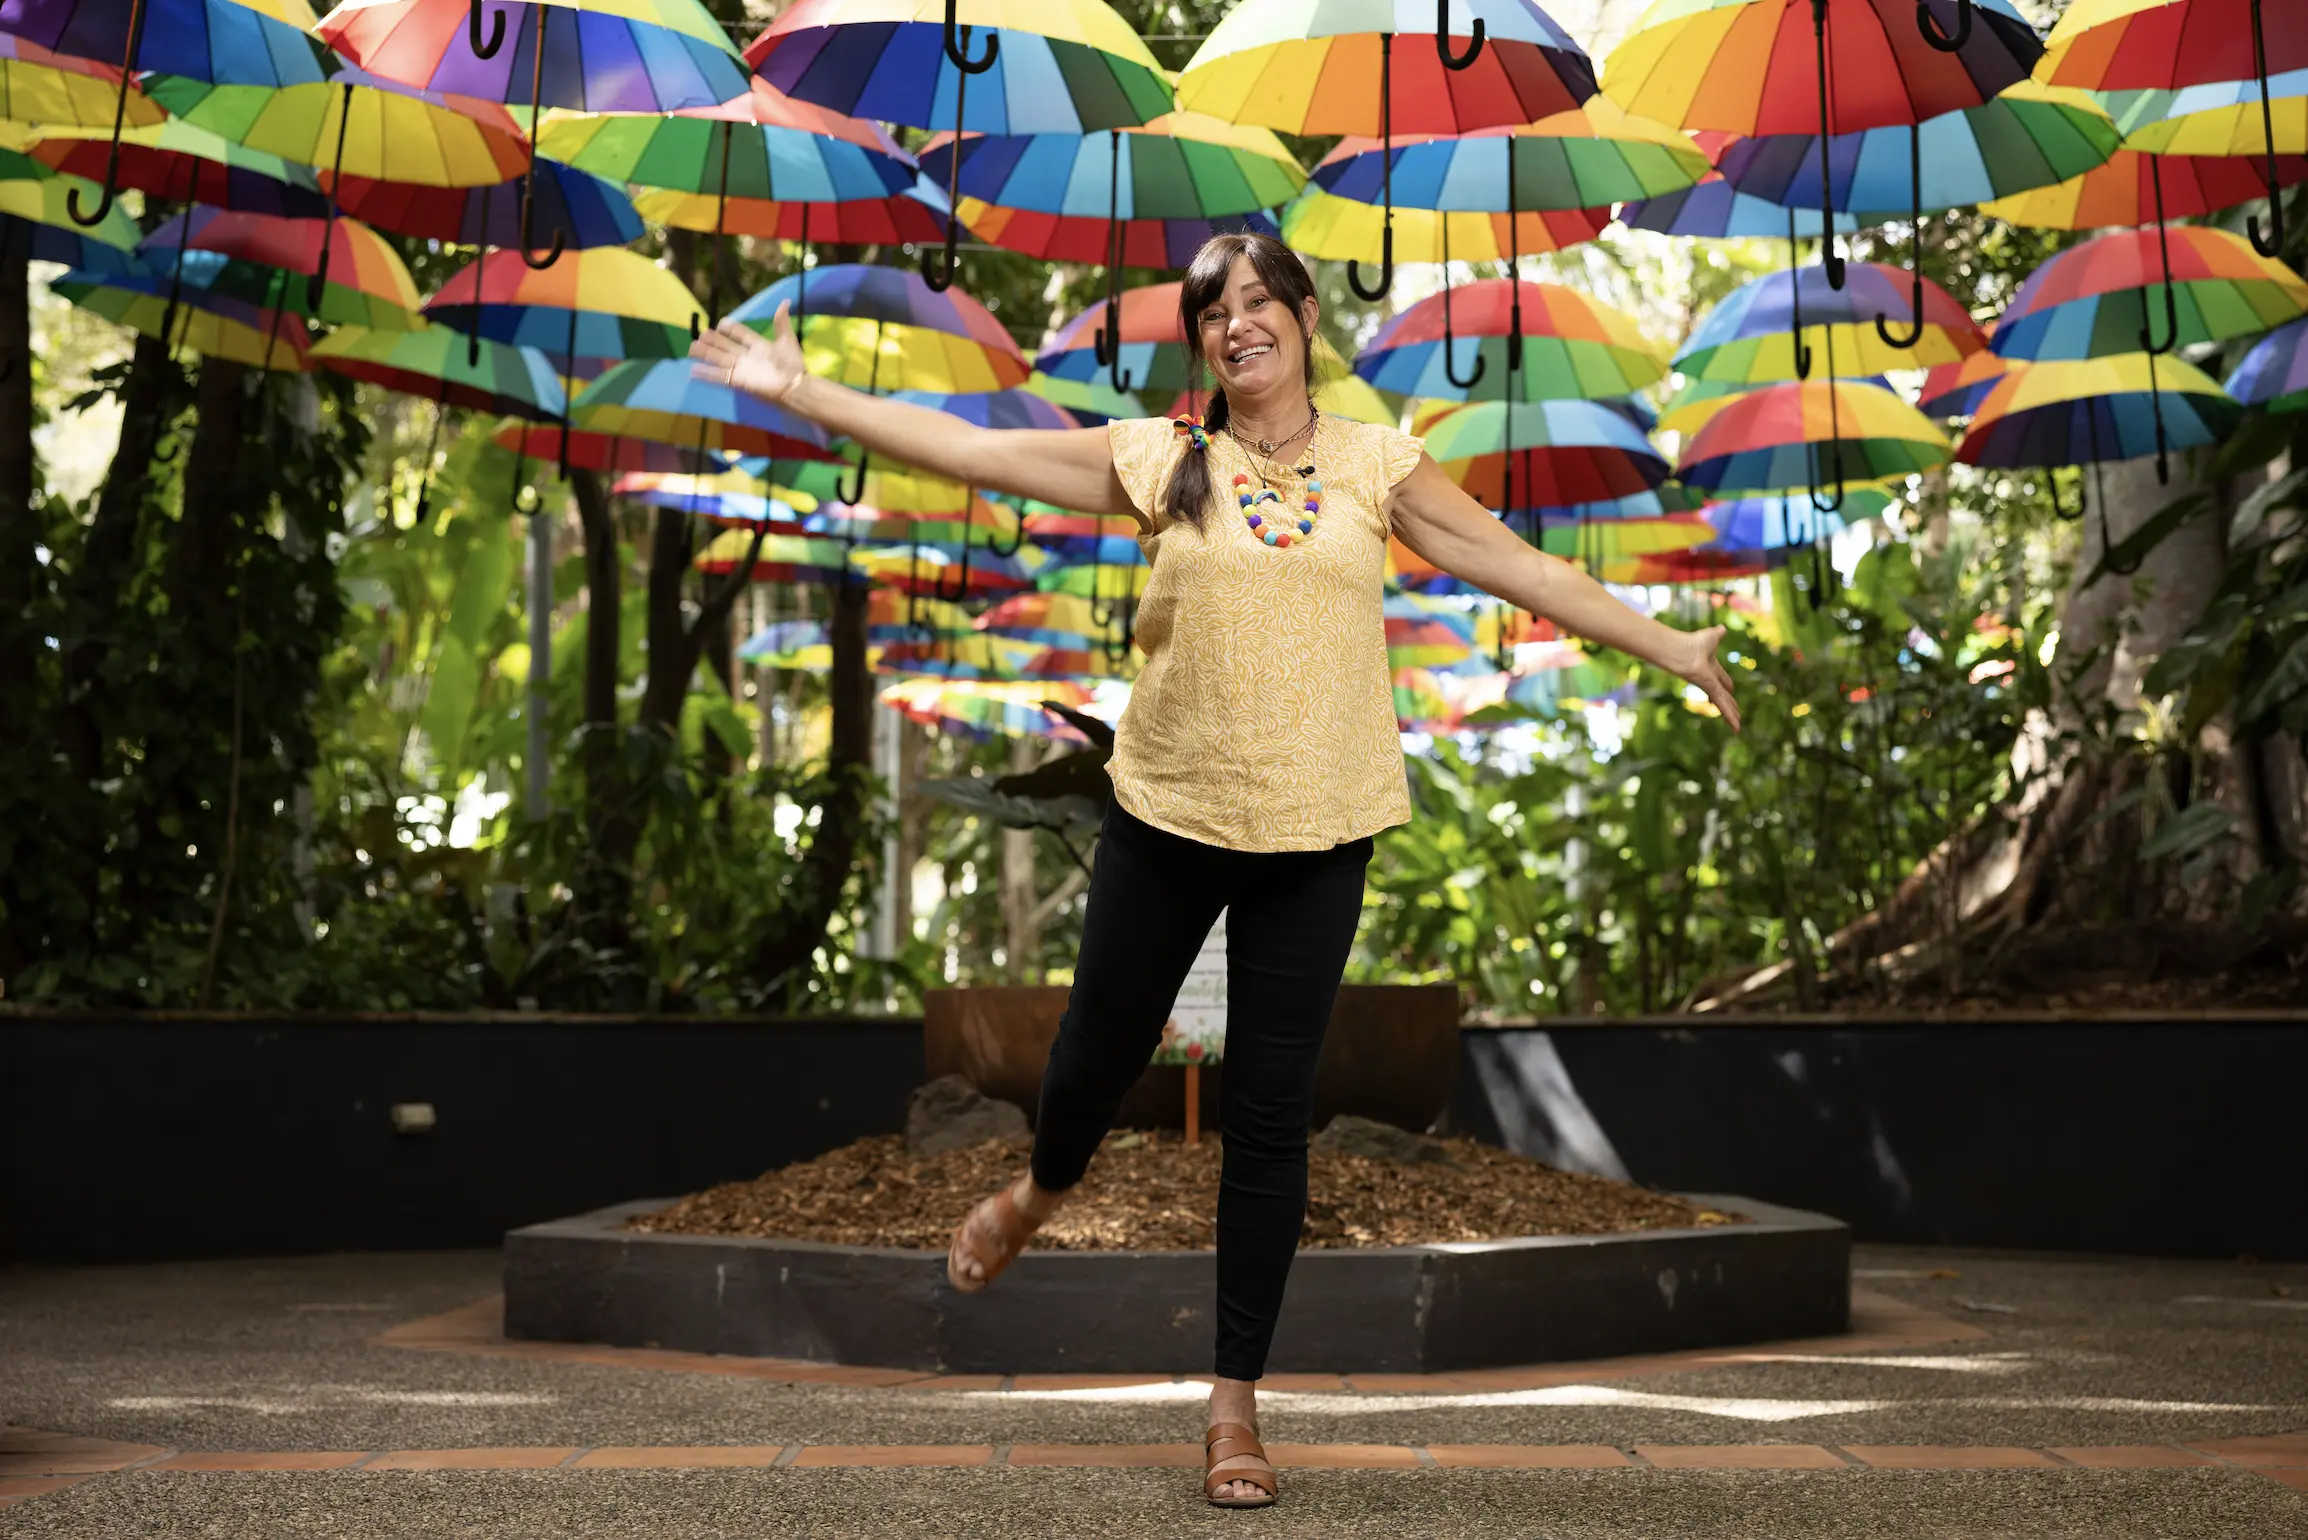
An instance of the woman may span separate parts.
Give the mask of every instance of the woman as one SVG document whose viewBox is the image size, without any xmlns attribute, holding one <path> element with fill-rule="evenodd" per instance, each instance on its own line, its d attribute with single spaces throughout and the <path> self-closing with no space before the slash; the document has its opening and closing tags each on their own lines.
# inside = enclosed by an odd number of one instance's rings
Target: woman
<svg viewBox="0 0 2308 1540">
<path fill-rule="evenodd" d="M 1411 436 L 1320 414 L 1312 404 L 1318 303 L 1300 259 L 1271 237 L 1227 234 L 1202 247 L 1183 282 L 1181 319 L 1215 385 L 1207 421 L 1143 419 L 1072 431 L 988 431 L 933 410 L 869 396 L 809 375 L 783 308 L 771 340 L 730 321 L 692 347 L 695 373 L 777 403 L 874 452 L 956 480 L 1094 514 L 1131 517 L 1152 568 L 1135 626 L 1145 661 L 1110 757 L 1115 797 L 1102 825 L 1073 989 L 1043 1082 L 1030 1170 L 963 1220 L 948 1253 L 949 1280 L 966 1293 L 989 1285 L 1066 1199 L 1150 1056 L 1188 967 L 1221 909 L 1229 915 L 1229 1028 L 1222 1096 L 1223 1172 L 1217 1219 L 1216 1378 L 1209 1401 L 1205 1495 L 1221 1507 L 1266 1506 L 1277 1485 L 1256 1433 L 1255 1395 L 1306 1209 L 1308 1120 L 1320 1043 L 1356 929 L 1373 834 L 1412 816 L 1387 666 L 1381 587 L 1389 533 L 1436 566 L 1593 641 L 1620 649 L 1699 686 L 1736 730 L 1739 716 L 1716 652 L 1722 628 L 1680 633 L 1624 607 L 1574 567 L 1534 550 L 1456 486 Z"/>
</svg>

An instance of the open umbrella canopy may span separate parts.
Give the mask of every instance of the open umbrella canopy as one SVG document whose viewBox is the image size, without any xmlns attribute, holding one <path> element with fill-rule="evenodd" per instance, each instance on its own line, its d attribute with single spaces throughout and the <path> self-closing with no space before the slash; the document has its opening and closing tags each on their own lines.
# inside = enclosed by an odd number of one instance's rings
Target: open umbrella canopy
<svg viewBox="0 0 2308 1540">
<path fill-rule="evenodd" d="M 635 504 L 658 507 L 732 523 L 765 527 L 771 534 L 797 537 L 822 535 L 798 509 L 758 488 L 743 490 L 729 488 L 730 476 L 659 472 L 629 472 L 619 477 L 613 489 L 615 495 Z"/>
<path fill-rule="evenodd" d="M 140 271 L 100 273 L 69 271 L 52 280 L 51 288 L 70 302 L 138 332 L 159 338 L 170 346 L 255 367 L 284 372 L 305 372 L 311 365 L 303 326 L 283 323 L 275 311 L 188 289 L 171 302 L 166 278 Z"/>
<path fill-rule="evenodd" d="M 1643 336 L 1634 319 L 1567 286 L 1504 280 L 1481 281 L 1426 299 L 1390 319 L 1354 360 L 1355 374 L 1378 388 L 1409 396 L 1446 399 L 1501 399 L 1512 388 L 1520 400 L 1625 396 L 1663 379 L 1669 370 L 1665 352 Z"/>
<path fill-rule="evenodd" d="M 1570 210 L 1637 200 L 1691 187 L 1709 173 L 1708 157 L 1690 137 L 1661 124 L 1631 116 L 1601 96 L 1533 123 L 1476 130 L 1460 135 L 1395 135 L 1390 159 L 1378 140 L 1347 137 L 1321 161 L 1310 180 L 1332 196 L 1367 204 L 1379 204 L 1391 179 L 1393 207 L 1505 214 L 1510 207 L 1520 210 Z"/>
<path fill-rule="evenodd" d="M 427 325 L 412 331 L 374 331 L 357 327 L 340 327 L 314 345 L 314 362 L 324 368 L 399 392 L 458 407 L 545 422 L 561 415 L 566 403 L 563 387 L 546 356 L 538 350 L 473 339 L 445 328 Z"/>
<path fill-rule="evenodd" d="M 2273 413 L 2288 413 L 2308 410 L 2308 318 L 2286 324 L 2260 340 L 2245 355 L 2223 386 L 2238 402 Z"/>
<path fill-rule="evenodd" d="M 638 188 L 634 202 L 645 219 L 677 228 L 775 240 L 877 245 L 924 244 L 943 238 L 946 208 L 941 196 L 924 197 L 925 182 L 919 178 L 903 193 L 826 203 L 729 197 L 659 188 Z"/>
<path fill-rule="evenodd" d="M 381 330 L 409 330 L 420 324 L 416 313 L 420 298 L 414 280 L 396 252 L 373 231 L 353 219 L 309 220 L 223 210 L 196 205 L 159 226 L 140 246 L 141 257 L 154 272 L 173 272 L 181 259 L 184 281 L 219 295 L 320 320 Z M 323 270 L 329 275 L 314 304 L 303 277 Z M 299 275 L 299 282 L 281 282 L 282 274 Z"/>
<path fill-rule="evenodd" d="M 830 459 L 822 428 L 755 396 L 693 377 L 687 358 L 655 359 L 641 358 L 618 364 L 590 383 L 569 407 L 573 427 L 614 437 L 639 438 L 706 451 L 796 459 Z"/>
<path fill-rule="evenodd" d="M 1586 565 L 1593 572 L 1605 564 L 1637 556 L 1684 550 L 1710 542 L 1715 536 L 1714 528 L 1698 513 L 1672 513 L 1650 518 L 1611 520 L 1551 520 L 1508 517 L 1509 526 L 1521 521 L 1523 539 L 1549 554 Z"/>
<path fill-rule="evenodd" d="M 852 563 L 875 581 L 913 596 L 952 599 L 1014 593 L 1034 587 L 1034 572 L 1048 560 L 1038 548 L 1027 546 L 1006 557 L 974 544 L 949 550 L 918 541 L 893 547 L 856 550 Z"/>
<path fill-rule="evenodd" d="M 333 181 L 340 210 L 383 231 L 453 244 L 519 247 L 522 186 L 520 177 L 474 187 L 439 187 L 400 181 L 385 181 L 348 174 Z M 551 160 L 539 160 L 533 182 L 536 228 L 563 232 L 567 247 L 576 249 L 633 244 L 646 234 L 642 220 L 623 187 Z"/>
<path fill-rule="evenodd" d="M 759 666 L 810 672 L 828 672 L 832 665 L 832 650 L 829 634 L 823 622 L 811 620 L 790 620 L 771 623 L 739 644 L 736 655 L 739 660 Z"/>
<path fill-rule="evenodd" d="M 0 119 L 21 123 L 41 123 L 110 128 L 117 108 L 130 126 L 157 124 L 168 114 L 133 85 L 122 99 L 120 72 L 116 67 L 44 48 L 37 43 L 9 33 L 0 33 Z"/>
<path fill-rule="evenodd" d="M 966 95 L 959 129 L 999 134 L 1079 133 L 1148 122 L 1174 108 L 1168 80 L 1135 28 L 1100 0 L 1040 0 L 1028 6 L 1001 0 L 962 0 L 946 6 L 902 0 L 796 0 L 747 48 L 745 58 L 774 89 L 861 118 L 924 127 L 954 127 L 958 97 Z M 947 41 L 946 17 L 953 17 L 966 34 Z M 956 49 L 977 68 L 966 71 L 954 62 Z"/>
<path fill-rule="evenodd" d="M 1012 595 L 991 607 L 973 623 L 984 633 L 1055 648 L 1076 649 L 1112 634 L 1112 621 L 1099 621 L 1094 604 L 1080 596 L 1066 593 L 1029 592 Z"/>
<path fill-rule="evenodd" d="M 2048 467 L 2116 462 L 2158 453 L 2161 448 L 2189 448 L 2219 442 L 2235 430 L 2243 409 L 2212 379 L 2177 358 L 2157 359 L 2137 354 L 2020 365 L 1981 402 L 1956 456 L 1966 464 L 2007 468 Z"/>
<path fill-rule="evenodd" d="M 1412 262 L 1491 261 L 1564 250 L 1595 238 L 1610 223 L 1611 211 L 1607 206 L 1516 213 L 1450 212 L 1395 206 L 1390 217 L 1382 206 L 1335 196 L 1313 183 L 1282 211 L 1281 236 L 1297 252 L 1329 260 L 1369 260 L 1383 255 L 1386 232 L 1391 227 L 1396 260 Z"/>
<path fill-rule="evenodd" d="M 1425 0 L 1247 0 L 1230 11 L 1209 34 L 1177 80 L 1180 108 L 1302 135 L 1379 134 L 1388 119 L 1397 134 L 1444 133 L 1531 122 L 1577 106 L 1595 93 L 1593 65 L 1576 41 L 1531 0 L 1457 0 L 1445 10 L 1453 30 L 1446 41 L 1435 40 L 1436 8 Z M 1444 64 L 1442 47 L 1463 58 L 1477 20 L 1485 27 L 1484 44 L 1463 70 Z M 1387 38 L 1389 88 L 1381 91 L 1382 38 Z"/>
<path fill-rule="evenodd" d="M 84 208 L 94 205 L 98 188 L 84 180 L 55 173 L 36 161 L 26 160 L 0 178 L 0 252 L 14 259 L 58 262 L 100 276 L 131 270 L 139 265 L 130 255 L 141 236 L 136 223 L 116 204 L 92 227 L 83 229 L 70 213 L 72 193 L 78 188 Z"/>
<path fill-rule="evenodd" d="M 1125 290 L 1119 296 L 1119 355 L 1111 363 L 1099 360 L 1099 334 L 1108 327 L 1110 306 L 1092 306 L 1068 320 L 1034 362 L 1035 370 L 1057 381 L 1089 382 L 1118 376 L 1121 389 L 1172 392 L 1186 389 L 1196 382 L 1199 372 L 1180 317 L 1181 283 L 1171 282 Z"/>
<path fill-rule="evenodd" d="M 2105 163 L 2120 145 L 2122 135 L 2104 108 L 2085 93 L 2020 81 L 1990 101 L 1940 115 L 1914 125 L 1836 133 L 1826 141 L 1833 207 L 1855 211 L 1863 224 L 1976 205 L 2059 183 Z M 1817 202 L 1820 188 L 1820 136 L 1814 131 L 1736 139 L 1721 150 L 1716 167 L 1733 188 L 1786 207 Z"/>
<path fill-rule="evenodd" d="M 1847 525 L 1882 515 L 1896 500 L 1894 494 L 1882 484 L 1848 485 L 1842 506 L 1836 512 L 1822 512 L 1808 495 L 1743 497 L 1710 503 L 1701 513 L 1715 532 L 1714 547 L 1727 552 L 1758 552 L 1808 545 L 1841 532 Z"/>
<path fill-rule="evenodd" d="M 558 424 L 525 422 L 510 419 L 492 436 L 499 446 L 543 463 L 565 463 L 574 468 L 618 473 L 717 474 L 728 468 L 724 457 L 710 452 L 701 454 L 687 447 L 597 433 L 570 431 L 564 457 L 563 431 Z"/>
<path fill-rule="evenodd" d="M 2158 154 L 2217 157 L 2258 156 L 2272 149 L 2283 155 L 2298 156 L 2308 152 L 2308 70 L 2297 70 L 2270 79 L 2269 118 L 2264 126 L 2257 79 L 2192 86 L 2158 99 L 2164 115 L 2131 129 L 2125 147 Z"/>
<path fill-rule="evenodd" d="M 307 34 L 315 16 L 303 0 L 26 0 L 11 0 L 0 13 L 0 25 L 10 34 L 55 53 L 121 65 L 134 71 L 276 87 L 319 81 L 325 74 L 325 51 Z M 135 18 L 136 47 L 133 61 L 125 58 Z"/>
<path fill-rule="evenodd" d="M 1023 538 L 1019 514 L 1008 506 L 964 489 L 966 499 L 959 509 L 899 511 L 866 502 L 822 505 L 814 518 L 824 532 L 866 544 L 922 547 L 957 554 L 965 547 L 992 550 L 995 554 L 1020 552 Z M 1044 557 L 1038 552 L 1027 559 L 1029 571 L 1039 566 Z"/>
<path fill-rule="evenodd" d="M 2040 228 L 2086 230 L 2195 217 L 2238 206 L 2265 196 L 2265 161 L 2257 156 L 2204 156 L 2146 153 L 2126 147 L 2101 166 L 2066 181 L 1981 205 L 1980 212 L 2012 224 Z M 2279 186 L 2308 181 L 2308 156 L 2280 154 L 2275 161 Z"/>
<path fill-rule="evenodd" d="M 1005 328 L 983 305 L 958 289 L 936 291 L 915 272 L 886 265 L 836 264 L 790 275 L 745 301 L 728 317 L 767 334 L 780 304 L 790 304 L 811 372 L 860 388 L 881 390 L 912 389 L 966 393 L 1005 389 L 1025 383 L 1032 367 Z"/>
<path fill-rule="evenodd" d="M 1951 448 L 1939 429 L 1890 390 L 1847 380 L 1788 383 L 1763 388 L 1736 399 L 1689 439 L 1675 470 L 1685 484 L 1716 492 L 1779 492 L 1827 488 L 1840 480 L 1846 497 L 1854 485 L 1927 471 L 1948 461 Z"/>
<path fill-rule="evenodd" d="M 1067 410 L 1018 389 L 994 392 L 951 394 L 922 391 L 897 391 L 895 399 L 945 412 L 980 427 L 1008 429 L 1070 430 L 1081 426 Z"/>
<path fill-rule="evenodd" d="M 480 0 L 477 21 L 468 0 L 343 0 L 315 29 L 320 37 L 357 66 L 373 74 L 445 94 L 607 113 L 662 113 L 717 104 L 745 94 L 749 82 L 732 43 L 699 0 Z M 496 43 L 477 55 L 471 40 L 475 26 Z"/>
<path fill-rule="evenodd" d="M 141 191 L 148 199 L 181 204 L 195 203 L 295 218 L 326 218 L 330 208 L 311 168 L 241 146 L 213 132 L 172 118 L 162 123 L 125 129 L 120 138 L 116 186 Z M 51 168 L 96 182 L 104 177 L 111 152 L 106 129 L 46 128 L 27 153 Z"/>
<path fill-rule="evenodd" d="M 247 147 L 334 172 L 397 182 L 449 187 L 493 184 L 519 173 L 526 163 L 526 140 L 509 111 L 495 102 L 424 91 L 357 70 L 343 70 L 329 80 L 275 89 L 162 76 L 146 83 L 152 98 L 177 117 Z"/>
<path fill-rule="evenodd" d="M 1928 417 L 1946 419 L 1970 417 L 1982 399 L 2008 374 L 2014 365 L 1993 351 L 1981 351 L 1954 362 L 1938 365 L 1929 370 L 1917 396 L 1917 408 Z"/>
<path fill-rule="evenodd" d="M 1625 415 L 1593 401 L 1557 400 L 1521 405 L 1505 402 L 1481 402 L 1458 408 L 1436 421 L 1424 436 L 1427 450 L 1468 494 L 1491 506 L 1532 507 L 1601 502 L 1649 490 L 1667 478 L 1668 463 Z"/>
<path fill-rule="evenodd" d="M 1383 600 L 1384 626 L 1390 668 L 1447 668 L 1472 656 L 1476 627 L 1474 615 L 1447 603 L 1408 592 L 1388 595 Z"/>
<path fill-rule="evenodd" d="M 2249 80 L 2261 71 L 2253 40 L 2254 0 L 2072 0 L 2050 32 L 2038 76 L 2049 84 L 2104 91 L 2181 88 L 2200 84 Z M 2308 68 L 2308 29 L 2277 24 L 2264 29 L 2265 71 L 2272 75 Z"/>
<path fill-rule="evenodd" d="M 830 584 L 860 581 L 850 564 L 848 548 L 838 540 L 772 533 L 763 536 L 747 581 L 758 583 L 799 584 Z M 755 532 L 748 528 L 730 528 L 715 537 L 695 556 L 694 569 L 713 576 L 734 571 L 754 547 Z"/>
<path fill-rule="evenodd" d="M 2022 284 L 1997 325 L 1992 344 L 2002 356 L 2033 361 L 2092 358 L 2137 351 L 2153 316 L 2158 340 L 2181 346 L 2257 334 L 2308 312 L 2308 284 L 2279 262 L 2259 256 L 2244 237 L 2214 227 L 2114 231 L 2070 248 L 2044 263 Z"/>
<path fill-rule="evenodd" d="M 497 250 L 458 271 L 422 307 L 435 322 L 498 342 L 535 347 L 565 359 L 685 359 L 692 340 L 707 322 L 702 309 L 678 277 L 635 252 L 615 246 L 572 251 L 548 268 L 534 270 L 519 251 Z"/>
<path fill-rule="evenodd" d="M 1721 130 L 1744 136 L 1817 133 L 1822 129 L 1812 3 L 1807 0 L 1657 0 L 1607 58 L 1601 88 L 1627 111 L 1683 128 Z M 1963 46 L 1943 52 L 1923 36 L 1910 0 L 1825 0 L 1827 128 L 1835 134 L 1902 125 L 1981 105 L 2027 78 L 2044 45 L 2009 0 L 1972 0 Z M 1956 0 L 1925 0 L 1942 33 L 1956 33 Z"/>
<path fill-rule="evenodd" d="M 1689 378 L 1755 383 L 1796 379 L 1799 374 L 1795 321 L 1800 311 L 1802 344 L 1841 375 L 1869 375 L 1944 363 L 1984 349 L 1988 339 L 1964 308 L 1940 286 L 1882 264 L 1849 262 L 1843 287 L 1835 286 L 1821 266 L 1776 272 L 1741 286 L 1708 313 L 1675 357 L 1674 368 Z M 1876 326 L 1878 316 L 1900 326 L 1923 323 L 1912 346 L 1893 347 Z M 1913 285 L 1922 283 L 1923 307 L 1919 317 L 1912 303 Z"/>
<path fill-rule="evenodd" d="M 1817 206 L 1792 209 L 1737 190 L 1717 173 L 1712 173 L 1695 186 L 1622 206 L 1618 218 L 1629 228 L 1670 235 L 1706 239 L 1772 239 L 1817 238 L 1822 226 Z M 1858 230 L 1860 221 L 1840 205 L 1832 223 L 1837 234 Z"/>
<path fill-rule="evenodd" d="M 1057 680 L 1012 682 L 911 679 L 893 683 L 880 690 L 876 700 L 917 723 L 978 742 L 1000 737 L 1039 737 L 1072 744 L 1087 744 L 1083 734 L 1042 703 L 1050 700 L 1078 710 L 1087 707 L 1092 693 L 1079 685 Z"/>
</svg>

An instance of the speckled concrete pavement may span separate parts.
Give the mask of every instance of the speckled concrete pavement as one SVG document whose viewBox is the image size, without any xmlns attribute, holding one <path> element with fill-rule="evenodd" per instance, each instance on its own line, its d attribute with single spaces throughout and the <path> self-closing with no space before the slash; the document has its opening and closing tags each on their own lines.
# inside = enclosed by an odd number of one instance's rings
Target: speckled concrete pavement
<svg viewBox="0 0 2308 1540">
<path fill-rule="evenodd" d="M 2308 1452 L 2258 1471 L 2176 1447 L 2308 1429 L 2308 1267 L 1859 1248 L 1859 1285 L 1985 1332 L 1975 1340 L 1877 1352 L 1789 1351 L 1742 1362 L 1501 1391 L 1270 1394 L 1261 1414 L 1270 1441 L 1416 1447 L 1414 1469 L 1285 1469 L 1283 1506 L 1258 1515 L 1202 1508 L 1191 1469 L 974 1468 L 181 1471 L 130 1468 L 83 1478 L 0 1475 L 0 1536 L 544 1536 L 1197 1534 L 1227 1523 L 1277 1535 L 1848 1536 L 2308 1537 Z M 768 1445 L 789 1466 L 798 1446 L 994 1446 L 1187 1444 L 1199 1438 L 1199 1388 L 1189 1383 L 1039 1390 L 871 1388 L 378 1345 L 382 1330 L 467 1306 L 496 1290 L 496 1256 L 480 1254 L 333 1257 L 108 1269 L 0 1271 L 0 1423 L 151 1447 L 147 1464 L 175 1451 L 322 1451 L 497 1450 L 499 1467 L 528 1449 L 545 1465 L 603 1446 Z M 1436 1469 L 1430 1446 L 1601 1446 L 1619 1470 Z M 1815 1471 L 1650 1468 L 1638 1445 L 1830 1449 Z M 2171 1469 L 2090 1469 L 2032 1451 L 2160 1445 Z M 1866 1446 L 1938 1446 L 1927 1470 L 1867 1469 Z M 2008 1446 L 2016 1469 L 1955 1470 L 1968 1446 Z"/>
</svg>

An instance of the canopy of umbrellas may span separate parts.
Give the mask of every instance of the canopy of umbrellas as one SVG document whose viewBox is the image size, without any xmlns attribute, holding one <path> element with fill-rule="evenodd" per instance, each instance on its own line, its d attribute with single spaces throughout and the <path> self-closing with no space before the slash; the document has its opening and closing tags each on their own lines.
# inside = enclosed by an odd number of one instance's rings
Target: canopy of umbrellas
<svg viewBox="0 0 2308 1540">
<path fill-rule="evenodd" d="M 742 52 L 696 0 L 349 0 L 321 18 L 301 0 L 6 0 L 0 10 L 0 240 L 7 255 L 66 264 L 57 293 L 174 348 L 270 370 L 344 372 L 450 409 L 503 414 L 498 441 L 533 462 L 614 473 L 619 494 L 721 522 L 701 565 L 783 585 L 869 580 L 872 656 L 893 706 L 959 733 L 1075 735 L 1039 706 L 1132 674 L 1131 618 L 1148 569 L 1129 522 L 1013 502 L 871 459 L 773 407 L 691 377 L 683 354 L 721 307 L 632 250 L 645 224 L 798 243 L 796 270 L 729 313 L 757 327 L 791 301 L 812 369 L 999 428 L 1071 427 L 1183 400 L 1192 379 L 1173 283 L 1121 291 L 1121 268 L 1179 268 L 1214 230 L 1260 229 L 1348 271 L 1364 299 L 1386 296 L 1398 263 L 1444 263 L 1443 292 L 1393 315 L 1323 400 L 1336 413 L 1410 426 L 1453 478 L 1536 544 L 1623 584 L 1720 583 L 1787 563 L 1836 532 L 1891 507 L 1911 477 L 1948 462 L 2035 469 L 2168 456 L 2231 434 L 2244 408 L 2308 409 L 2308 284 L 2280 263 L 2283 186 L 2308 179 L 2308 30 L 2294 0 L 2193 0 L 2072 0 L 2047 39 L 2003 0 L 1658 0 L 1601 67 L 1532 0 L 1241 0 L 1174 75 L 1102 0 L 796 0 Z M 1625 689 L 1625 676 L 1395 546 L 1385 615 L 1403 725 L 1447 729 L 1521 720 Z M 1733 292 L 1670 354 L 1627 316 L 1566 287 L 1522 280 L 1516 259 L 1589 242 L 1614 223 L 1676 236 L 1786 239 L 1791 267 Z M 2018 225 L 2100 230 L 2032 275 L 1990 331 L 1921 271 L 1845 259 L 1837 236 L 1971 206 Z M 1109 268 L 1109 293 L 1033 358 L 956 282 L 962 234 L 1000 249 Z M 475 260 L 427 298 L 382 232 L 476 248 Z M 779 668 L 827 667 L 823 628 L 793 620 L 751 638 L 744 655 Z M 920 268 L 808 264 L 818 241 L 916 245 Z M 2224 386 L 2177 351 L 2266 333 Z M 146 235 L 114 202 L 120 188 L 181 211 Z M 2246 235 L 2178 221 L 2263 199 Z M 1309 174 L 1276 133 L 1340 138 Z M 1501 277 L 1450 288 L 1450 263 L 1501 263 Z M 1912 404 L 1885 378 L 1928 371 Z M 911 154 L 889 127 L 935 131 Z M 1660 411 L 1640 395 L 1682 377 Z"/>
</svg>

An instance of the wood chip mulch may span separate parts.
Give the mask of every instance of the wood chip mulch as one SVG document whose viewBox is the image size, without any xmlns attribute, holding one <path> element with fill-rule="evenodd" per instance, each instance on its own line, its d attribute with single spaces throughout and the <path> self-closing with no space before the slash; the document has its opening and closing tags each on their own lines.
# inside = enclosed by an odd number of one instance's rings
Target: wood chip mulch
<svg viewBox="0 0 2308 1540">
<path fill-rule="evenodd" d="M 1315 1149 L 1310 1159 L 1310 1205 L 1301 1244 L 1316 1248 L 1411 1245 L 1551 1234 L 1589 1234 L 1734 1223 L 1738 1216 L 1707 1210 L 1672 1196 L 1596 1176 L 1568 1172 L 1468 1139 L 1447 1139 L 1450 1163 L 1396 1164 Z M 994 1141 L 934 1156 L 910 1157 L 901 1136 L 872 1137 L 752 1180 L 720 1185 L 628 1222 L 641 1231 L 752 1236 L 941 1251 L 969 1207 L 1019 1175 L 1030 1148 L 1028 1140 Z M 1063 1211 L 1036 1236 L 1036 1246 L 1070 1250 L 1195 1250 L 1213 1247 L 1222 1149 L 1213 1135 L 1189 1149 L 1175 1131 L 1113 1133 Z"/>
</svg>

